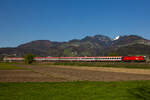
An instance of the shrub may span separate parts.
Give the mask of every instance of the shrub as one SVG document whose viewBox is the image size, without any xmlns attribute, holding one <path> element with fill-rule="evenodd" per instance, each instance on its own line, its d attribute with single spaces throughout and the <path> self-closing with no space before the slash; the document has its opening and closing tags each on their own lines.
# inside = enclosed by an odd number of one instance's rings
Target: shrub
<svg viewBox="0 0 150 100">
<path fill-rule="evenodd" d="M 24 60 L 26 64 L 31 64 L 33 61 L 34 56 L 31 54 L 27 54 L 24 56 Z"/>
<path fill-rule="evenodd" d="M 3 61 L 4 56 L 0 56 L 0 61 Z"/>
</svg>

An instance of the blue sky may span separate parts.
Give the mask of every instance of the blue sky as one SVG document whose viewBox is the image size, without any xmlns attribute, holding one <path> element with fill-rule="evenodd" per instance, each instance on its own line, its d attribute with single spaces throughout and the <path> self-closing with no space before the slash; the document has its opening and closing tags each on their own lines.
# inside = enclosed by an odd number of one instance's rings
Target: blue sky
<svg viewBox="0 0 150 100">
<path fill-rule="evenodd" d="M 106 35 L 112 38 L 118 35 L 128 35 L 133 34 L 141 36 L 145 38 L 150 39 L 150 0 L 0 0 L 0 47 L 12 47 L 34 40 L 40 40 L 63 41 L 67 41 L 73 39 L 80 39 L 86 36 L 92 36 L 97 34 Z"/>
</svg>

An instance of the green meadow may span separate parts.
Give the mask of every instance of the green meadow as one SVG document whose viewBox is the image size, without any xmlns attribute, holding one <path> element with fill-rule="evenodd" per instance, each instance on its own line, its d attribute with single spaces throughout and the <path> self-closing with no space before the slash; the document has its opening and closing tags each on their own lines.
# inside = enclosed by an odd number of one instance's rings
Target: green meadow
<svg viewBox="0 0 150 100">
<path fill-rule="evenodd" d="M 149 100 L 150 96 L 150 81 L 129 81 L 125 82 L 62 82 L 42 83 L 38 82 L 34 83 L 0 83 L 0 100 Z"/>
<path fill-rule="evenodd" d="M 27 68 L 18 67 L 14 65 L 16 63 L 0 63 L 0 70 L 14 70 L 25 69 Z"/>
<path fill-rule="evenodd" d="M 58 65 L 73 66 L 81 66 L 96 67 L 107 67 L 122 68 L 131 68 L 146 69 L 150 69 L 150 63 L 136 63 L 130 62 L 132 63 L 126 62 L 54 62 L 56 63 L 52 63 L 52 65 Z"/>
</svg>

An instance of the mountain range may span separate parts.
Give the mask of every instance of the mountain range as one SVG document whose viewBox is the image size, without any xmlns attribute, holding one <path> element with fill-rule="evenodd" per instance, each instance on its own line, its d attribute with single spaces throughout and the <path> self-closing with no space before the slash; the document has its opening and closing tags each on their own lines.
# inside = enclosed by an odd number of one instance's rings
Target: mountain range
<svg viewBox="0 0 150 100">
<path fill-rule="evenodd" d="M 21 57 L 28 53 L 31 53 L 37 56 L 79 56 L 106 56 L 112 53 L 116 53 L 121 56 L 132 55 L 150 55 L 150 40 L 144 39 L 143 37 L 135 35 L 121 36 L 116 37 L 115 39 L 111 39 L 110 37 L 102 35 L 97 35 L 93 36 L 86 36 L 85 38 L 81 39 L 74 39 L 67 42 L 55 42 L 48 40 L 38 40 L 32 41 L 28 43 L 22 44 L 16 47 L 12 48 L 0 48 L 0 55 L 13 56 Z"/>
</svg>

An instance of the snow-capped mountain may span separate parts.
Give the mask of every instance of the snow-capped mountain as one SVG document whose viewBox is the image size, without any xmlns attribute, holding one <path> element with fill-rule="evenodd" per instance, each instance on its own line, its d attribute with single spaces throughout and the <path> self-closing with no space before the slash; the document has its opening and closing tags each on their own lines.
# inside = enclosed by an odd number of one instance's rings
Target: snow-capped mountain
<svg viewBox="0 0 150 100">
<path fill-rule="evenodd" d="M 121 37 L 119 36 L 118 36 L 113 39 L 113 40 L 117 40 Z"/>
</svg>

